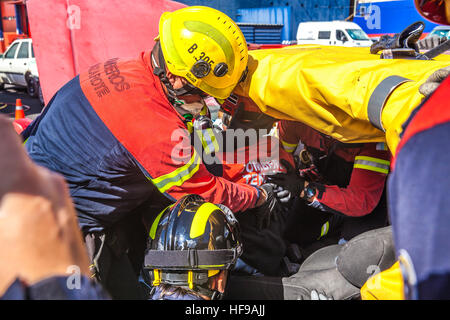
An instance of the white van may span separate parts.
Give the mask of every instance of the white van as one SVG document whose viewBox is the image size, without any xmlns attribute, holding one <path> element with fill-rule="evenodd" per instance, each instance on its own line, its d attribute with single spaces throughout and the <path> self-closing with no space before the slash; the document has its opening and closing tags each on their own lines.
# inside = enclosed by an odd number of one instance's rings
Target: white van
<svg viewBox="0 0 450 320">
<path fill-rule="evenodd" d="M 344 21 L 332 21 L 328 22 L 304 22 L 299 24 L 297 34 L 297 44 L 309 44 L 332 45 L 337 46 L 360 47 L 369 47 L 373 42 L 361 28 L 356 23 Z"/>
</svg>

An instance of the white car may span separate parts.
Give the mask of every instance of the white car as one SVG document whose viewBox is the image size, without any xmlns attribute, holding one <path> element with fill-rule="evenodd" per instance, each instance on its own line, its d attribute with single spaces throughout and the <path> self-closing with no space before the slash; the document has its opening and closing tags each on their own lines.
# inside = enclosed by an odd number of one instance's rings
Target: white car
<svg viewBox="0 0 450 320">
<path fill-rule="evenodd" d="M 39 97 L 41 94 L 38 71 L 34 54 L 32 43 L 32 39 L 27 38 L 25 39 L 15 39 L 0 58 L 0 89 L 4 88 L 5 84 L 10 84 L 12 85 L 26 88 L 29 95 L 33 97 Z"/>
<path fill-rule="evenodd" d="M 307 44 L 330 45 L 336 46 L 359 47 L 369 47 L 373 42 L 361 28 L 360 26 L 355 23 L 346 21 L 329 21 L 327 22 L 305 22 L 299 23 L 297 34 L 297 44 Z"/>
</svg>

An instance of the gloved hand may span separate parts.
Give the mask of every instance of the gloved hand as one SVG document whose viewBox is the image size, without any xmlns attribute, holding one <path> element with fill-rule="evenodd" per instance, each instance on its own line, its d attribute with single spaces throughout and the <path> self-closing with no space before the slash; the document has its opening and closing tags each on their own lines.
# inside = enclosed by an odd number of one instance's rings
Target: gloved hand
<svg viewBox="0 0 450 320">
<path fill-rule="evenodd" d="M 398 55 L 399 56 L 408 56 L 412 55 L 413 56 L 417 53 L 419 53 L 419 48 L 417 42 L 422 34 L 425 26 L 424 22 L 418 21 L 405 28 L 402 32 L 396 34 L 393 36 L 385 35 L 381 36 L 379 40 L 371 45 L 370 50 L 371 54 L 375 54 L 381 51 L 387 49 L 391 49 L 391 54 L 394 56 Z"/>
<path fill-rule="evenodd" d="M 287 169 L 287 173 L 279 173 L 272 176 L 268 176 L 268 181 L 283 189 L 279 191 L 276 191 L 276 195 L 280 202 L 285 203 L 295 196 L 299 196 L 304 187 L 305 179 L 300 176 L 298 171 L 292 167 L 292 165 L 286 160 L 282 159 L 281 161 L 282 165 Z"/>
<path fill-rule="evenodd" d="M 447 67 L 443 68 L 442 68 L 434 72 L 419 88 L 419 92 L 426 97 L 427 97 L 433 93 L 441 83 L 450 73 L 450 66 Z"/>
<path fill-rule="evenodd" d="M 264 228 L 269 228 L 271 220 L 278 221 L 278 215 L 281 211 L 281 207 L 276 198 L 273 191 L 273 186 L 270 184 L 264 184 L 259 187 L 261 193 L 261 197 L 265 197 L 265 201 L 259 206 L 253 209 L 255 214 L 257 217 L 257 229 L 261 230 Z"/>
</svg>

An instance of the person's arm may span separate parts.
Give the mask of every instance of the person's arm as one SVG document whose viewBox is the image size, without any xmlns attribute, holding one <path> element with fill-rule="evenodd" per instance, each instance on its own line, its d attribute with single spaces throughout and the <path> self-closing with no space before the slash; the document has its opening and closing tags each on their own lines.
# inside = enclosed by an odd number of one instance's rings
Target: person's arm
<svg viewBox="0 0 450 320">
<path fill-rule="evenodd" d="M 278 122 L 279 139 L 284 150 L 293 155 L 300 141 L 300 137 L 298 134 L 298 128 L 303 126 L 300 122 L 294 121 L 283 120 Z"/>
<path fill-rule="evenodd" d="M 35 293 L 45 289 L 39 286 L 55 277 L 73 277 L 67 288 L 77 289 L 78 280 L 90 276 L 88 258 L 77 222 L 75 211 L 65 181 L 61 176 L 33 163 L 27 155 L 25 150 L 9 119 L 0 116 L 0 133 L 2 140 L 0 147 L 0 154 L 5 155 L 0 158 L 0 174 L 2 178 L 0 182 L 0 248 L 0 296 L 13 290 L 17 290 L 18 285 L 28 288 L 34 287 Z M 63 299 L 60 295 L 47 298 Z M 83 292 L 78 298 L 88 298 Z"/>
<path fill-rule="evenodd" d="M 432 61 L 397 59 L 380 59 L 379 55 L 370 54 L 365 48 L 342 48 L 326 46 L 313 46 L 309 47 L 285 48 L 277 50 L 253 50 L 249 52 L 249 72 L 245 81 L 238 84 L 234 93 L 252 99 L 264 113 L 278 119 L 297 120 L 337 140 L 350 143 L 387 142 L 392 153 L 394 153 L 399 137 L 401 126 L 415 107 L 419 105 L 423 97 L 418 90 L 420 86 L 434 71 L 448 66 L 448 61 Z M 381 121 L 386 133 L 374 126 L 369 119 L 368 105 L 374 106 L 370 114 L 377 115 L 381 114 Z"/>
<path fill-rule="evenodd" d="M 255 187 L 241 183 L 234 183 L 223 178 L 212 175 L 206 168 L 202 161 L 200 156 L 191 145 L 189 136 L 186 130 L 180 130 L 179 135 L 179 140 L 174 144 L 172 149 L 165 147 L 160 147 L 159 166 L 153 166 L 142 164 L 144 170 L 151 176 L 150 180 L 158 189 L 161 193 L 165 193 L 176 200 L 187 194 L 197 194 L 203 197 L 208 202 L 224 204 L 234 212 L 238 212 L 261 205 L 265 201 L 264 197 L 259 197 L 260 193 L 259 189 Z"/>
<path fill-rule="evenodd" d="M 307 199 L 310 205 L 324 211 L 344 214 L 344 215 L 357 217 L 366 215 L 373 211 L 377 205 L 380 199 L 384 189 L 387 175 L 389 171 L 389 155 L 388 151 L 376 150 L 376 143 L 366 144 L 362 151 L 355 157 L 355 161 L 349 185 L 345 188 L 341 188 L 336 185 L 325 185 L 311 182 L 312 192 L 315 188 L 315 195 Z M 306 197 L 303 190 L 300 196 L 304 198 Z M 306 181 L 305 187 L 309 185 Z"/>
</svg>

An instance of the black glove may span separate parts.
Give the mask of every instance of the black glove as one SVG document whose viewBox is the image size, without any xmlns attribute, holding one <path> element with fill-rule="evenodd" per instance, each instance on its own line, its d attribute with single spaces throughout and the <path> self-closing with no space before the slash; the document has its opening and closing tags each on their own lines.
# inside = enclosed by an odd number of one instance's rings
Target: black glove
<svg viewBox="0 0 450 320">
<path fill-rule="evenodd" d="M 285 203 L 289 201 L 294 197 L 299 196 L 304 187 L 305 179 L 300 176 L 298 171 L 292 167 L 292 165 L 286 160 L 282 159 L 281 161 L 282 165 L 287 169 L 287 173 L 279 173 L 272 176 L 268 176 L 268 181 L 283 189 L 281 190 L 276 187 L 276 195 L 280 200 L 280 202 Z"/>
<path fill-rule="evenodd" d="M 417 21 L 406 28 L 401 32 L 396 34 L 393 36 L 385 35 L 381 36 L 377 42 L 373 43 L 370 49 L 371 54 L 375 54 L 382 50 L 391 49 L 391 54 L 394 56 L 414 56 L 419 53 L 419 48 L 417 42 L 420 38 L 424 29 L 425 25 L 422 21 Z"/>
<path fill-rule="evenodd" d="M 270 220 L 278 221 L 278 214 L 280 214 L 281 210 L 280 206 L 274 193 L 273 192 L 273 186 L 270 184 L 264 184 L 259 187 L 260 191 L 266 195 L 266 201 L 261 205 L 253 209 L 255 214 L 257 218 L 257 229 L 261 230 L 270 226 Z"/>
</svg>

